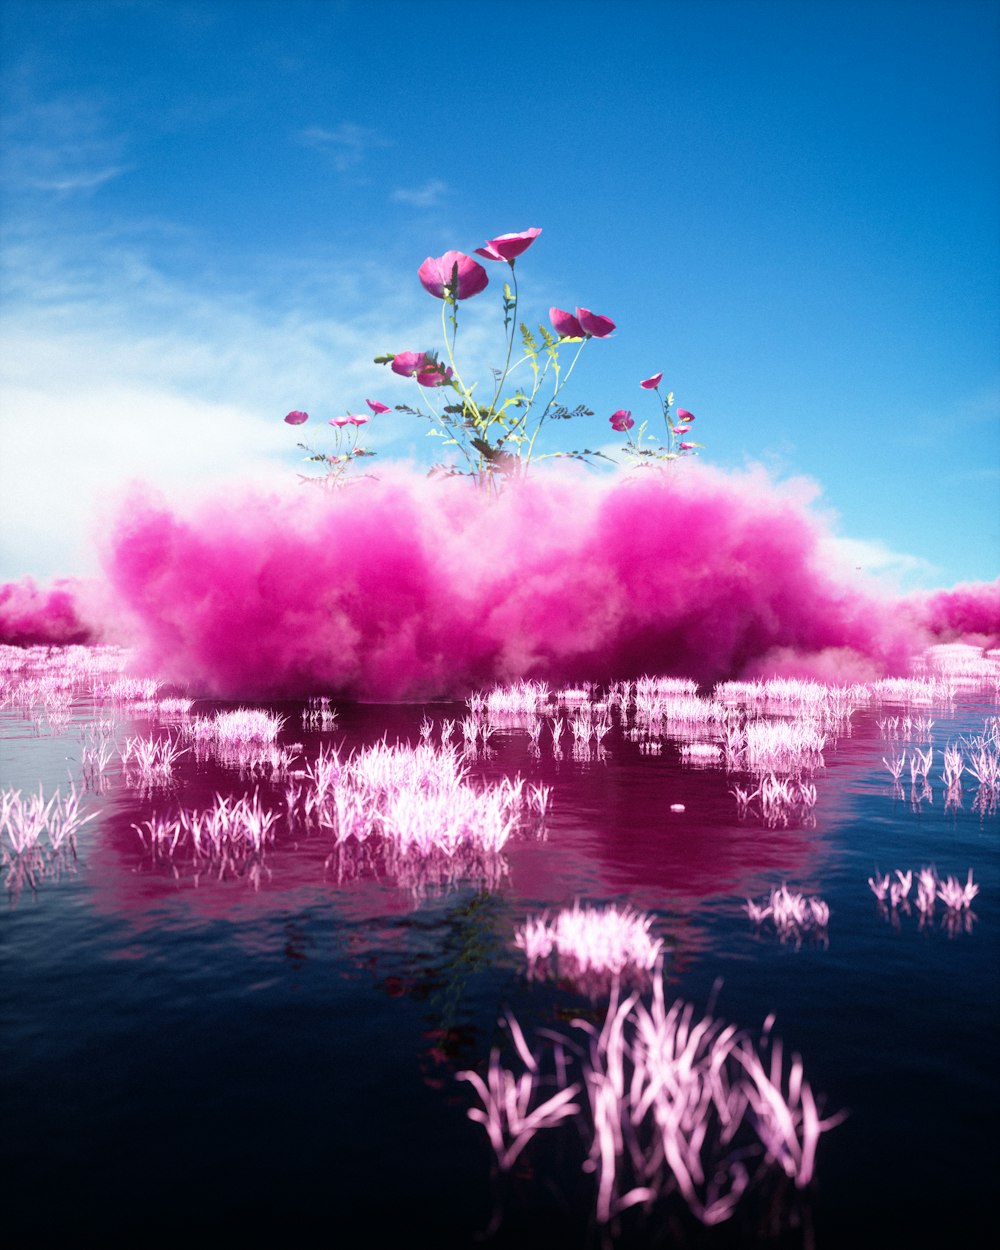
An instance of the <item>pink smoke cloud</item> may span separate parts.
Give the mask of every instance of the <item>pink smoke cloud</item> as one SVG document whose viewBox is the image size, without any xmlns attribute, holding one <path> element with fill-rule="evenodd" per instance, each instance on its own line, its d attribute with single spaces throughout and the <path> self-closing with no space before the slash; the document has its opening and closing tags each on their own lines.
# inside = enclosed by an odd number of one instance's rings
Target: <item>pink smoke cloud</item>
<svg viewBox="0 0 1000 1250">
<path fill-rule="evenodd" d="M 917 618 L 937 642 L 974 641 L 984 647 L 1000 647 L 1000 579 L 988 584 L 962 584 L 951 589 L 911 596 L 907 602 Z"/>
<path fill-rule="evenodd" d="M 75 579 L 58 579 L 46 587 L 39 587 L 31 577 L 0 585 L 0 643 L 19 646 L 84 644 L 108 640 L 106 626 L 99 621 L 108 617 L 102 591 L 96 584 Z"/>
<path fill-rule="evenodd" d="M 837 583 L 819 564 L 820 520 L 761 475 L 730 475 L 685 465 L 684 472 L 631 479 L 539 475 L 486 502 L 464 480 L 430 481 L 399 469 L 332 494 L 305 488 L 290 496 L 261 495 L 209 500 L 186 515 L 136 493 L 124 507 L 105 554 L 111 588 L 136 621 L 145 665 L 165 678 L 220 697 L 279 696 L 328 692 L 344 697 L 384 699 L 462 695 L 474 686 L 523 677 L 606 680 L 651 672 L 692 676 L 704 684 L 737 675 L 791 673 L 847 682 L 905 670 L 913 654 L 933 640 L 919 617 Z"/>
</svg>

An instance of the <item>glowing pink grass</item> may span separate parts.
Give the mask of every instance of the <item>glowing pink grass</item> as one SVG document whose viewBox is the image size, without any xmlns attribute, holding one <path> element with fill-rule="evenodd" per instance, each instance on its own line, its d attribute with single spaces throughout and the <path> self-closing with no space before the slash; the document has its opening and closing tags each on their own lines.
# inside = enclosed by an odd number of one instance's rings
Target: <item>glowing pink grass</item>
<svg viewBox="0 0 1000 1250">
<path fill-rule="evenodd" d="M 769 828 L 786 827 L 794 819 L 804 826 L 811 826 L 816 822 L 813 812 L 817 802 L 818 794 L 816 786 L 811 782 L 778 777 L 773 773 L 761 778 L 757 788 L 750 790 L 736 785 L 731 792 L 737 800 L 739 814 L 742 818 L 752 811 L 758 813 Z"/>
<path fill-rule="evenodd" d="M 634 993 L 623 999 L 613 992 L 603 1023 L 573 1022 L 588 1041 L 583 1051 L 570 1037 L 546 1029 L 547 1049 L 531 1050 L 512 1014 L 506 1018 L 516 1053 L 516 1067 L 502 1067 L 498 1049 L 491 1052 L 486 1080 L 471 1071 L 457 1074 L 472 1085 L 482 1105 L 470 1108 L 468 1116 L 485 1127 L 501 1169 L 508 1170 L 533 1135 L 574 1115 L 589 1147 L 585 1170 L 595 1175 L 595 1215 L 604 1226 L 630 1206 L 678 1190 L 697 1219 L 709 1226 L 729 1219 L 756 1173 L 779 1167 L 800 1189 L 812 1183 L 818 1141 L 842 1116 L 822 1120 L 798 1055 L 786 1069 L 780 1042 L 771 1040 L 768 1020 L 758 1049 L 746 1036 L 708 1016 L 697 1019 L 692 1005 L 676 1002 L 667 1007 L 659 976 L 648 1001 Z M 584 1092 L 589 1116 L 573 1099 Z"/>
<path fill-rule="evenodd" d="M 745 910 L 753 923 L 759 927 L 769 920 L 773 923 L 775 931 L 782 940 L 792 939 L 799 941 L 808 933 L 824 934 L 830 920 L 830 909 L 828 904 L 818 896 L 808 896 L 792 891 L 784 883 L 779 887 L 773 888 L 765 901 L 758 903 L 750 899 L 746 900 Z"/>
<path fill-rule="evenodd" d="M 259 795 L 255 789 L 252 795 L 231 798 L 216 794 L 210 807 L 198 810 L 184 809 L 174 818 L 156 816 L 140 825 L 133 825 L 145 845 L 151 850 L 169 857 L 180 847 L 190 849 L 196 858 L 238 865 L 250 854 L 260 856 L 267 845 L 273 841 L 278 814 L 262 807 Z"/>
<path fill-rule="evenodd" d="M 922 928 L 933 920 L 938 900 L 945 905 L 945 913 L 942 925 L 951 936 L 963 929 L 970 931 L 975 918 L 970 906 L 979 892 L 979 886 L 973 880 L 973 871 L 969 869 L 966 882 L 962 883 L 953 875 L 941 880 L 934 867 L 923 867 L 916 875 L 915 904 Z M 894 875 L 877 873 L 868 879 L 868 883 L 879 904 L 879 909 L 886 918 L 898 925 L 899 914 L 907 915 L 910 911 L 909 900 L 914 878 L 913 870 L 896 869 Z"/>
<path fill-rule="evenodd" d="M 169 736 L 161 738 L 130 736 L 126 738 L 120 750 L 120 754 L 127 780 L 129 776 L 137 777 L 143 784 L 156 784 L 172 777 L 173 766 L 181 756 L 187 753 L 188 748 L 181 747 L 180 742 Z"/>
<path fill-rule="evenodd" d="M 97 816 L 97 812 L 83 814 L 80 807 L 81 796 L 72 785 L 64 797 L 59 790 L 46 799 L 41 784 L 36 794 L 25 795 L 19 790 L 4 788 L 0 793 L 0 842 L 5 835 L 14 856 L 20 856 L 36 848 L 45 834 L 52 850 L 58 850 L 64 845 L 72 845 L 83 826 Z M 8 853 L 4 843 L 4 854 Z"/>
<path fill-rule="evenodd" d="M 337 843 L 377 838 L 392 846 L 399 856 L 421 858 L 495 859 L 514 832 L 543 821 L 549 802 L 548 788 L 536 786 L 526 792 L 521 778 L 505 778 L 490 786 L 472 786 L 457 751 L 447 746 L 436 748 L 427 738 L 416 747 L 390 746 L 384 741 L 341 760 L 337 752 L 322 752 L 304 774 L 309 784 L 297 786 L 286 792 L 291 819 L 315 823 L 330 832 Z"/>
<path fill-rule="evenodd" d="M 550 921 L 547 913 L 529 919 L 515 931 L 515 946 L 524 951 L 531 973 L 544 976 L 546 962 L 554 952 L 558 958 L 560 974 L 566 976 L 590 972 L 622 974 L 629 969 L 647 973 L 653 968 L 663 947 L 663 940 L 649 937 L 654 918 L 627 906 L 620 909 L 615 906 L 591 907 L 576 902 L 572 908 L 561 909 Z"/>
</svg>

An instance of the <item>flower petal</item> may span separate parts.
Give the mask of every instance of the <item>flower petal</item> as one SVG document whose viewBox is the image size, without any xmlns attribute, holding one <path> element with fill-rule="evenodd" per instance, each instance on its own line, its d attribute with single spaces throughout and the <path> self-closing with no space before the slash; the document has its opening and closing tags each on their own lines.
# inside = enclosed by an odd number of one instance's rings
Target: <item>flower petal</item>
<svg viewBox="0 0 1000 1250">
<path fill-rule="evenodd" d="M 409 351 L 395 354 L 391 364 L 391 370 L 399 375 L 411 377 L 421 370 L 426 367 L 427 359 L 426 353 Z"/>
<path fill-rule="evenodd" d="M 655 389 L 659 384 L 663 377 L 663 373 L 659 372 L 640 382 L 640 387 L 647 389 Z"/>
<path fill-rule="evenodd" d="M 616 327 L 615 323 L 608 318 L 592 313 L 590 310 L 578 307 L 576 311 L 576 316 L 585 333 L 598 338 L 605 337 L 612 333 Z"/>
<path fill-rule="evenodd" d="M 308 420 L 308 413 L 297 410 L 293 410 L 284 417 L 284 421 L 291 425 L 299 425 Z"/>
<path fill-rule="evenodd" d="M 457 251 L 448 251 L 438 258 L 428 257 L 418 269 L 418 275 L 422 284 L 428 292 L 437 298 L 444 299 L 448 295 L 457 300 L 468 298 L 482 291 L 488 284 L 488 277 L 485 268 L 467 255 Z"/>
<path fill-rule="evenodd" d="M 526 250 L 542 232 L 540 228 L 531 228 L 525 231 L 505 234 L 488 240 L 484 248 L 475 249 L 476 254 L 492 260 L 512 261 Z"/>
<path fill-rule="evenodd" d="M 549 311 L 550 321 L 556 331 L 561 337 L 572 338 L 582 338 L 586 336 L 580 323 L 575 316 L 563 310 L 553 307 Z"/>
<path fill-rule="evenodd" d="M 378 401 L 374 401 L 370 399 L 366 399 L 366 403 L 374 414 L 379 415 L 390 411 L 390 407 Z"/>
</svg>

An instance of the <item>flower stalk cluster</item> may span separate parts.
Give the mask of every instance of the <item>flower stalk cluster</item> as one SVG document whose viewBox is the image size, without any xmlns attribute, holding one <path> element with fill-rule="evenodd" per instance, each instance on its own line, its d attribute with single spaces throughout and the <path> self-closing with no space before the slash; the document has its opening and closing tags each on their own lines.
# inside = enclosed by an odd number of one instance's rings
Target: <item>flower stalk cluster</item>
<svg viewBox="0 0 1000 1250">
<path fill-rule="evenodd" d="M 486 386 L 467 379 L 457 354 L 459 304 L 483 292 L 490 283 L 488 268 L 468 254 L 451 249 L 438 257 L 427 257 L 417 270 L 422 287 L 441 303 L 442 350 L 386 352 L 373 359 L 399 376 L 414 379 L 421 392 L 420 405 L 399 404 L 395 410 L 431 421 L 430 436 L 441 438 L 449 453 L 430 470 L 434 474 L 470 476 L 488 494 L 508 480 L 526 477 L 533 458 L 566 457 L 589 462 L 595 459 L 615 460 L 601 449 L 536 452 L 540 431 L 551 421 L 594 416 L 593 411 L 581 404 L 570 410 L 560 398 L 588 342 L 610 337 L 617 327 L 611 318 L 578 305 L 572 313 L 553 306 L 549 311 L 550 326 L 539 324 L 536 333 L 520 318 L 517 261 L 536 241 L 542 230 L 536 227 L 498 236 L 473 251 L 475 255 L 492 264 L 504 264 L 510 269 L 502 286 L 504 362 Z M 627 434 L 626 455 L 643 467 L 695 453 L 700 444 L 682 439 L 689 433 L 693 414 L 681 408 L 672 413 L 673 394 L 660 395 L 661 372 L 639 384 L 657 392 L 666 429 L 663 444 L 657 441 L 644 422 L 633 440 L 631 412 L 621 408 L 609 418 L 613 431 Z M 322 485 L 338 486 L 355 458 L 375 454 L 358 444 L 358 427 L 370 417 L 350 414 L 330 422 L 338 431 L 334 454 L 310 452 L 309 459 L 327 466 Z M 291 425 L 308 420 L 306 412 L 292 411 L 284 419 Z M 367 401 L 375 416 L 387 411 L 387 406 Z M 353 424 L 353 442 L 344 430 Z"/>
<path fill-rule="evenodd" d="M 330 419 L 328 423 L 336 431 L 334 449 L 332 453 L 317 452 L 306 444 L 298 443 L 299 447 L 309 453 L 307 459 L 311 462 L 322 464 L 326 467 L 322 477 L 299 475 L 301 481 L 317 484 L 328 489 L 333 489 L 343 484 L 346 471 L 355 460 L 377 454 L 359 443 L 359 430 L 371 420 L 370 414 L 349 413 Z M 309 419 L 309 413 L 294 409 L 285 416 L 284 421 L 291 425 L 301 425 Z M 389 406 L 367 398 L 366 403 L 374 416 L 390 411 Z"/>
</svg>

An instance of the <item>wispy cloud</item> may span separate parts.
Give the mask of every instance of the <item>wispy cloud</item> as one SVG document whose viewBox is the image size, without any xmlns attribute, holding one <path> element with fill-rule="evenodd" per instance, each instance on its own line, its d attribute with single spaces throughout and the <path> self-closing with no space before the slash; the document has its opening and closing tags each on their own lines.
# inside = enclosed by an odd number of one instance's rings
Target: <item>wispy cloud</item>
<svg viewBox="0 0 1000 1250">
<path fill-rule="evenodd" d="M 0 376 L 0 580 L 31 573 L 41 576 L 92 572 L 102 517 L 129 481 L 140 480 L 174 498 L 249 481 L 294 487 L 300 440 L 326 452 L 333 448 L 327 418 L 362 407 L 367 396 L 392 404 L 412 399 L 412 383 L 372 364 L 372 357 L 386 340 L 401 347 L 428 340 L 436 319 L 419 286 L 410 297 L 398 294 L 398 275 L 344 254 L 310 263 L 301 290 L 290 291 L 289 267 L 273 256 L 284 299 L 277 301 L 262 262 L 259 286 L 210 287 L 173 279 L 134 244 L 90 237 L 60 238 L 49 229 L 37 237 L 20 237 L 4 255 L 3 363 Z M 367 445 L 394 456 L 421 455 L 425 426 L 391 415 L 365 429 Z M 283 415 L 294 407 L 310 411 L 313 421 L 300 432 L 284 424 Z M 325 290 L 322 302 L 310 287 L 316 282 Z"/>
<path fill-rule="evenodd" d="M 905 589 L 936 584 L 942 569 L 922 556 L 895 550 L 880 540 L 854 538 L 840 535 L 822 534 L 817 542 L 817 551 L 825 570 L 846 585 L 854 584 L 872 593 L 894 594 Z"/>
<path fill-rule="evenodd" d="M 347 173 L 359 168 L 371 151 L 391 146 L 390 142 L 374 130 L 351 122 L 343 122 L 332 129 L 316 126 L 311 126 L 300 131 L 298 137 L 300 141 L 324 154 L 338 173 Z"/>
<path fill-rule="evenodd" d="M 128 145 L 127 136 L 110 130 L 102 102 L 96 97 L 63 95 L 40 103 L 26 95 L 5 110 L 2 129 L 3 176 L 8 192 L 46 192 L 62 196 L 91 192 L 135 167 L 122 159 Z"/>
<path fill-rule="evenodd" d="M 410 188 L 397 188 L 392 191 L 390 199 L 396 202 L 423 209 L 438 206 L 449 189 L 448 184 L 438 179 L 431 179 L 421 186 Z"/>
</svg>

